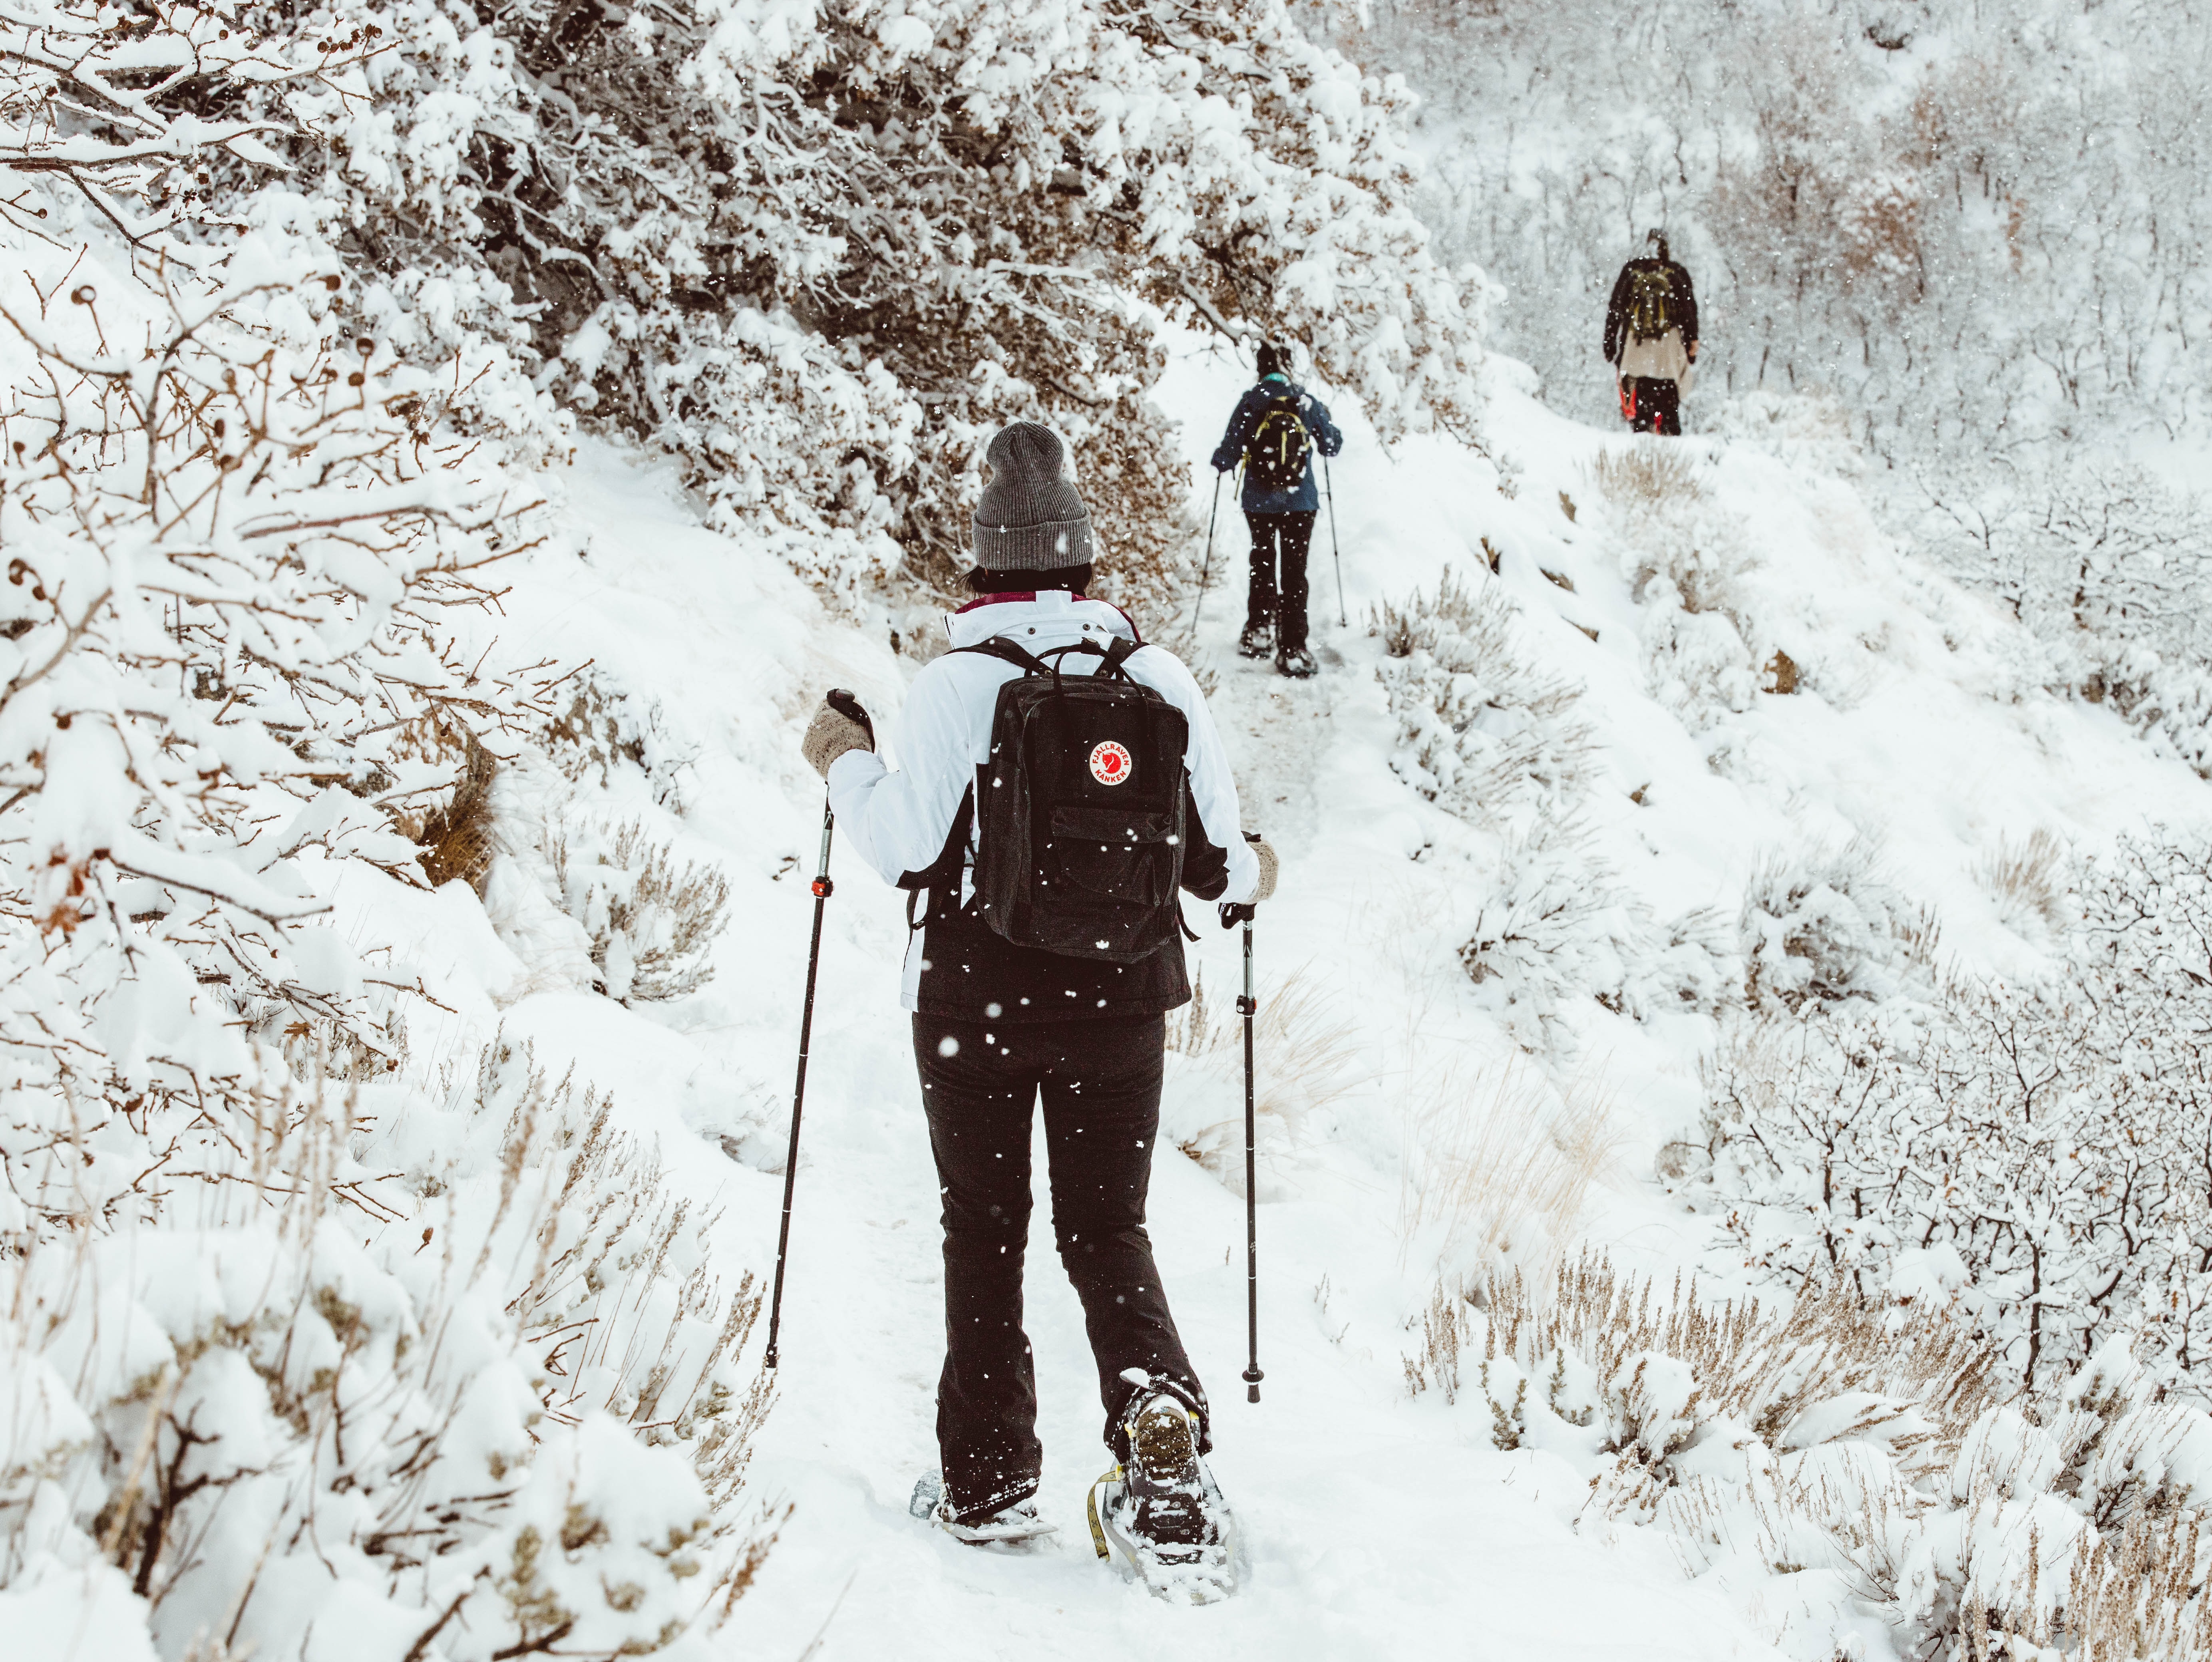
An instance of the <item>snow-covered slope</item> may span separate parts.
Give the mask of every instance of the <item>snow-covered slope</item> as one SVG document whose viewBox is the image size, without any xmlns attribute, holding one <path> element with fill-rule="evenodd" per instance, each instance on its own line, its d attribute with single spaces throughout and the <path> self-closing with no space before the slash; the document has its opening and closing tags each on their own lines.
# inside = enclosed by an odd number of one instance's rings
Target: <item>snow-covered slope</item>
<svg viewBox="0 0 2212 1662">
<path fill-rule="evenodd" d="M 1705 1019 L 1577 1006 L 1532 1059 L 1498 983 L 1471 980 L 1458 955 L 1498 893 L 1510 829 L 1450 813 L 1408 786 L 1370 611 L 1440 579 L 1503 586 L 1537 670 L 1574 686 L 1591 741 L 1573 813 L 1589 827 L 1584 857 L 1656 919 L 1711 907 L 1731 926 L 1762 857 L 1860 839 L 1878 848 L 1894 891 L 1941 910 L 1947 949 L 1994 967 L 2033 955 L 1970 875 L 1999 836 L 2043 828 L 2089 846 L 2145 822 L 2212 820 L 2212 794 L 2187 767 L 2152 755 L 2105 713 L 2024 689 L 2006 623 L 1899 552 L 1869 519 L 1840 459 L 1688 439 L 1700 546 L 1729 552 L 1731 603 L 1756 669 L 1786 653 L 1799 690 L 1669 702 L 1652 692 L 1659 599 L 1634 597 L 1636 526 L 1598 482 L 1598 458 L 1632 442 L 1561 422 L 1523 394 L 1500 391 L 1487 428 L 1494 464 L 1441 437 L 1380 449 L 1352 412 L 1334 479 L 1348 627 L 1339 627 L 1325 519 L 1316 555 L 1313 614 L 1322 675 L 1300 686 L 1236 658 L 1243 535 L 1225 511 L 1195 656 L 1212 676 L 1247 812 L 1283 851 L 1283 883 L 1257 927 L 1261 998 L 1281 1007 L 1261 1051 L 1261 1403 L 1243 1400 L 1244 1271 L 1236 1052 L 1225 1045 L 1173 1058 L 1152 1225 L 1182 1327 L 1216 1401 L 1217 1473 L 1239 1512 L 1251 1568 L 1243 1597 L 1206 1611 L 1167 1609 L 1093 1562 L 1080 1497 L 1103 1460 L 1079 1306 L 1059 1275 L 1040 1187 L 1028 1287 L 1055 1544 L 1020 1557 L 964 1550 L 907 1518 L 907 1490 L 933 1460 L 940 1315 L 933 1179 L 896 992 L 902 899 L 847 864 L 829 913 L 784 1319 L 779 1404 L 758 1445 L 754 1492 L 793 1507 L 734 1631 L 753 1655 L 1352 1657 L 1414 1643 L 1419 1655 L 1767 1657 L 1780 1627 L 1684 1576 L 1662 1538 L 1586 1519 L 1587 1479 L 1556 1454 L 1494 1448 L 1486 1410 L 1407 1396 L 1403 1360 L 1437 1276 L 1498 1252 L 1526 1265 L 1580 1238 L 1655 1271 L 1699 1261 L 1707 1236 L 1648 1181 L 1656 1149 L 1695 1117 Z M 571 486 L 590 550 L 520 568 L 506 602 L 511 647 L 594 665 L 657 713 L 646 772 L 612 768 L 607 811 L 639 816 L 727 876 L 732 919 L 705 992 L 640 1015 L 576 986 L 574 949 L 520 858 L 494 877 L 489 909 L 507 947 L 422 940 L 457 1050 L 495 1021 L 614 1095 L 619 1123 L 659 1138 L 670 1186 L 717 1207 L 726 1279 L 771 1267 L 821 798 L 795 738 L 820 691 L 841 683 L 888 715 L 915 665 L 881 627 L 834 613 L 775 560 L 705 531 L 651 464 L 587 448 Z M 1571 1232 L 1500 1202 L 1439 1203 L 1438 1162 L 1497 1157 L 1595 1102 L 1611 1152 Z M 1166 382 L 1196 481 L 1239 374 L 1194 343 Z M 1218 1023 L 1238 974 L 1236 940 L 1209 925 L 1195 954 Z M 526 776 L 505 786 L 506 834 L 522 841 L 553 793 Z"/>
</svg>

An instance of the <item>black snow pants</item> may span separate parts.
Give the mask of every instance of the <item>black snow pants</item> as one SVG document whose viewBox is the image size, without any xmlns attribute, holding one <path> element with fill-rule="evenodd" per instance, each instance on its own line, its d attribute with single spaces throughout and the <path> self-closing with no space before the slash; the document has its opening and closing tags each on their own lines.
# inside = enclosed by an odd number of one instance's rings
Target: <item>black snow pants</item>
<svg viewBox="0 0 2212 1662">
<path fill-rule="evenodd" d="M 1650 377 L 1627 377 L 1624 382 L 1624 397 L 1632 431 L 1676 436 L 1681 434 L 1679 384 L 1670 379 Z"/>
<path fill-rule="evenodd" d="M 1022 1325 L 1024 1255 L 1031 1210 L 1030 1156 L 1033 1104 L 1042 1092 L 1054 1231 L 1060 1256 L 1081 1301 L 1106 1414 L 1106 1441 L 1118 1460 L 1127 1457 L 1117 1422 L 1136 1387 L 1121 1375 L 1139 1368 L 1182 1396 L 1199 1416 L 1205 1448 L 1207 1406 L 1169 1310 L 1144 1223 L 1163 1078 L 1164 1028 L 1162 1016 L 1024 1024 L 980 1023 L 918 1015 L 912 1018 L 916 1056 L 943 1204 L 947 1350 L 939 1388 L 937 1428 L 947 1494 L 962 1522 L 978 1520 L 1035 1494 L 1042 1466 L 1033 1360 Z"/>
<path fill-rule="evenodd" d="M 1280 513 L 1246 513 L 1252 539 L 1247 626 L 1273 622 L 1279 648 L 1288 650 L 1304 647 L 1308 634 L 1308 554 L 1317 513 L 1308 510 Z"/>
</svg>

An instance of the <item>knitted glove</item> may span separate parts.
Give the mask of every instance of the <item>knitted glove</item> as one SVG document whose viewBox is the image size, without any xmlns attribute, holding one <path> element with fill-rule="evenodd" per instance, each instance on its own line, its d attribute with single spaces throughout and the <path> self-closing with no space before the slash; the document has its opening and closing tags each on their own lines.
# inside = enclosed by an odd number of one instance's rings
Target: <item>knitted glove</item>
<svg viewBox="0 0 2212 1662">
<path fill-rule="evenodd" d="M 838 757 L 852 750 L 873 750 L 872 725 L 866 713 L 851 693 L 833 688 L 816 713 L 802 740 L 801 751 L 810 766 L 826 780 L 830 767 Z"/>
<path fill-rule="evenodd" d="M 1252 919 L 1258 904 L 1269 899 L 1274 891 L 1279 867 L 1278 856 L 1258 834 L 1247 832 L 1245 836 L 1260 864 L 1260 877 L 1258 886 L 1251 901 L 1241 903 L 1224 903 L 1219 909 L 1224 928 L 1231 928 Z"/>
</svg>

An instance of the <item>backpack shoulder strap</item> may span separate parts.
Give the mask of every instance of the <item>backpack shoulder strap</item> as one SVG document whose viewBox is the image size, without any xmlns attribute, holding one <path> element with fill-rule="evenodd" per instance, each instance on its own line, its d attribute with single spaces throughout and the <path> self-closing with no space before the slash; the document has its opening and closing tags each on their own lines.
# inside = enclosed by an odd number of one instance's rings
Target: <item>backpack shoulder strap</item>
<svg viewBox="0 0 2212 1662">
<path fill-rule="evenodd" d="M 1126 671 L 1123 667 L 1128 658 L 1143 647 L 1141 642 L 1116 636 L 1104 650 L 1103 663 L 1097 673 L 1103 675 L 1122 675 L 1126 679 Z"/>
<path fill-rule="evenodd" d="M 965 652 L 994 657 L 1031 674 L 1051 674 L 1051 669 L 1042 660 L 1010 640 L 998 635 L 975 645 L 952 649 L 956 652 Z"/>
<path fill-rule="evenodd" d="M 959 911 L 962 878 L 975 812 L 975 786 L 971 784 L 963 793 L 945 841 L 937 859 L 921 872 L 903 874 L 897 886 L 907 890 L 907 920 L 910 933 Z M 925 890 L 930 897 L 927 913 L 917 918 L 915 907 L 918 895 Z"/>
</svg>

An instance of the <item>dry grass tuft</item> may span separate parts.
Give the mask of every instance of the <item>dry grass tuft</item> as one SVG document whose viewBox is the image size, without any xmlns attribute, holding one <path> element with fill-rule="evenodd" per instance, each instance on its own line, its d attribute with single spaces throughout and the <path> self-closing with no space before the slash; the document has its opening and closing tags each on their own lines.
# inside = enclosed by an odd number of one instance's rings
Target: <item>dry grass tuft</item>
<svg viewBox="0 0 2212 1662">
<path fill-rule="evenodd" d="M 1262 980 L 1254 1023 L 1256 1114 L 1289 1130 L 1344 1097 L 1363 1077 L 1354 1065 L 1363 1047 L 1359 1028 L 1343 1010 L 1345 1003 L 1309 974 L 1310 966 L 1301 966 L 1271 986 Z M 1210 1001 L 1201 974 L 1194 980 L 1192 1003 L 1167 1017 L 1168 1048 L 1193 1058 L 1218 1055 L 1241 1070 L 1242 1022 L 1232 1000 Z M 1183 1153 L 1228 1180 L 1233 1174 L 1241 1181 L 1242 1113 L 1236 1119 L 1218 1121 L 1178 1140 Z"/>
<path fill-rule="evenodd" d="M 1996 847 L 1974 862 L 1973 876 L 1996 905 L 2000 914 L 2008 925 L 2057 928 L 2066 920 L 2066 899 L 2063 869 L 2069 852 L 2065 844 L 2048 828 L 2039 828 L 2017 842 L 2010 835 L 2001 836 Z"/>
<path fill-rule="evenodd" d="M 417 857 L 433 889 L 453 880 L 464 881 L 481 897 L 496 847 L 493 824 L 492 787 L 497 773 L 497 761 L 469 732 L 459 735 L 465 758 L 450 801 L 424 816 L 412 839 L 425 851 Z"/>
<path fill-rule="evenodd" d="M 684 998 L 712 980 L 711 948 L 727 922 L 728 883 L 718 869 L 708 864 L 679 861 L 670 844 L 650 837 L 641 822 L 629 819 L 610 828 L 582 826 L 579 838 L 567 827 L 552 827 L 540 847 L 567 909 L 589 937 L 591 959 L 609 996 L 626 1004 Z"/>
<path fill-rule="evenodd" d="M 1449 1065 L 1408 1091 L 1405 1113 L 1407 1154 L 1401 1170 L 1399 1229 L 1405 1249 L 1422 1233 L 1440 1233 L 1437 1250 L 1449 1257 L 1471 1243 L 1492 1264 L 1509 1259 L 1547 1276 L 1562 1253 L 1590 1189 L 1609 1167 L 1621 1139 L 1612 1097 L 1578 1079 L 1555 1091 L 1536 1066 L 1516 1058 L 1485 1077 L 1470 1080 L 1460 1066 Z"/>
<path fill-rule="evenodd" d="M 1698 500 L 1703 494 L 1689 455 L 1678 446 L 1656 443 L 1636 443 L 1624 449 L 1608 450 L 1600 454 L 1589 472 L 1600 493 L 1618 507 L 1629 510 L 1655 507 L 1668 502 Z"/>
</svg>

